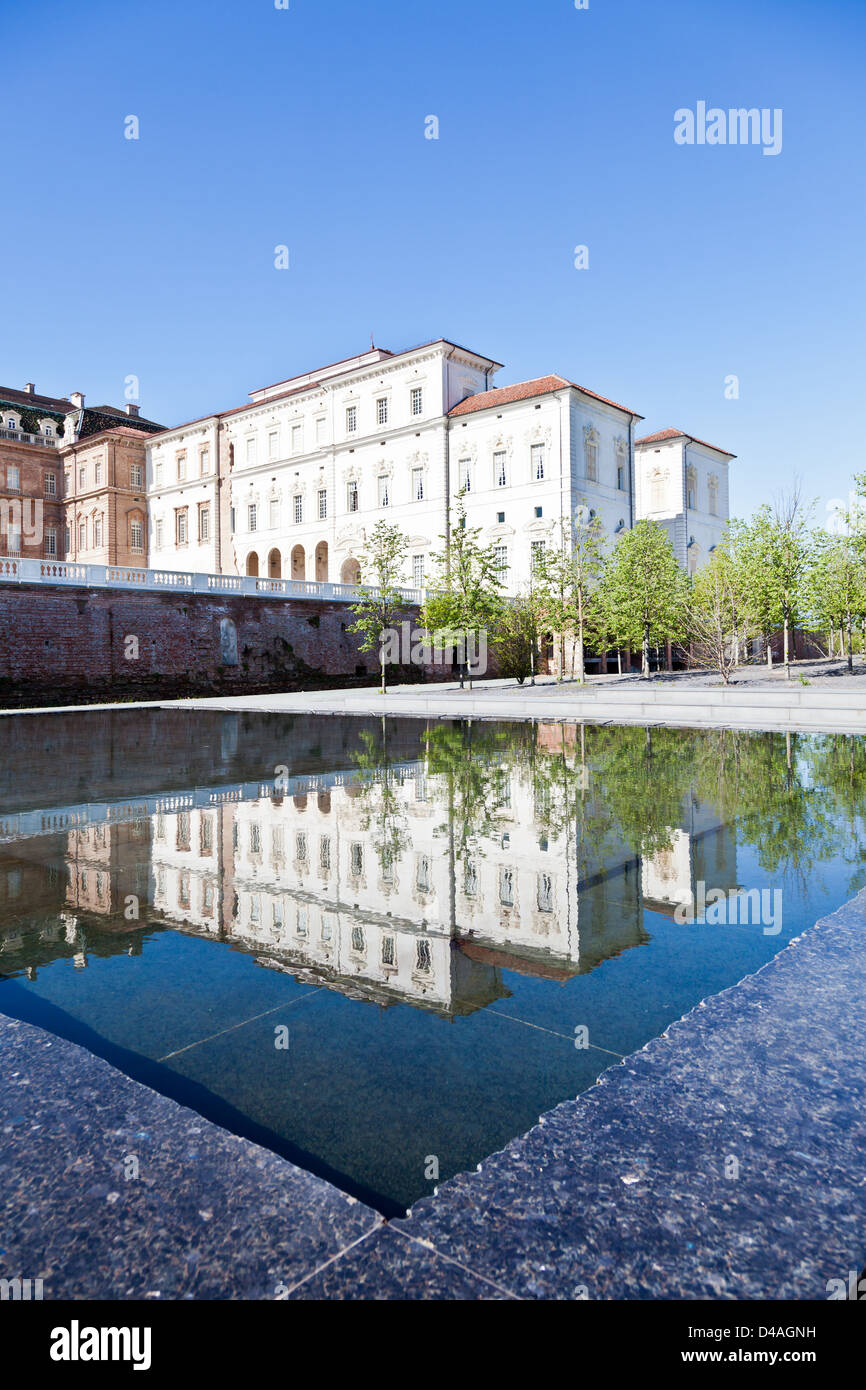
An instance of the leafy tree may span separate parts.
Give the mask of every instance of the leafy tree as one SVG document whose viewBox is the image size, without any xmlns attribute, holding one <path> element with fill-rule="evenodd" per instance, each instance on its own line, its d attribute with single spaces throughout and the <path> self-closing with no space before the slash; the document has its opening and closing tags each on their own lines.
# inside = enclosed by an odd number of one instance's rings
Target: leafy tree
<svg viewBox="0 0 866 1390">
<path fill-rule="evenodd" d="M 585 683 L 585 652 L 588 629 L 592 623 L 596 599 L 605 561 L 604 534 L 601 521 L 582 503 L 571 522 L 564 521 L 561 525 L 561 541 L 558 549 L 544 552 L 537 565 L 536 580 L 545 624 L 560 636 L 560 680 L 564 677 L 566 636 L 572 637 L 572 678 L 576 673 L 579 684 Z"/>
<path fill-rule="evenodd" d="M 843 634 L 849 672 L 853 670 L 853 652 L 852 637 L 854 623 L 866 616 L 866 569 L 862 547 L 850 529 L 841 535 L 832 535 L 821 530 L 814 531 L 805 582 L 806 590 L 817 621 L 830 632 L 832 649 L 832 633 L 835 628 Z"/>
<path fill-rule="evenodd" d="M 429 634 L 441 634 L 446 642 L 464 645 L 464 652 L 470 638 L 483 632 L 489 637 L 502 613 L 502 572 L 492 546 L 485 546 L 480 542 L 481 529 L 467 526 L 464 494 L 462 489 L 457 498 L 454 523 L 450 525 L 443 551 L 433 556 L 435 571 L 421 615 L 421 623 Z M 465 668 L 471 689 L 471 671 L 464 660 L 461 664 L 460 681 L 462 687 Z"/>
<path fill-rule="evenodd" d="M 740 551 L 745 600 L 757 628 L 764 633 L 768 644 L 768 664 L 772 666 L 771 636 L 780 626 L 783 631 L 783 654 L 786 676 L 790 679 L 790 641 L 792 629 L 802 621 L 807 607 L 805 582 L 810 546 L 809 513 L 803 506 L 798 485 L 791 493 L 780 496 L 773 508 L 765 504 L 740 531 Z"/>
<path fill-rule="evenodd" d="M 749 629 L 749 616 L 742 594 L 736 551 L 730 544 L 724 543 L 714 551 L 709 563 L 694 577 L 689 604 L 689 632 L 699 660 L 708 662 L 718 669 L 726 685 L 730 683 L 731 675 L 739 663 L 739 646 Z"/>
<path fill-rule="evenodd" d="M 620 539 L 605 570 L 601 585 L 601 601 L 605 614 L 605 622 L 628 646 L 642 649 L 642 677 L 648 680 L 650 673 L 650 647 L 681 636 L 687 624 L 689 584 L 677 561 L 665 531 L 653 521 L 641 520 Z"/>
<path fill-rule="evenodd" d="M 356 620 L 347 630 L 360 636 L 360 650 L 365 651 L 379 649 L 381 677 L 380 691 L 384 696 L 386 689 L 387 635 L 403 617 L 407 608 L 407 602 L 400 586 L 408 543 L 400 528 L 380 520 L 372 530 L 365 552 L 360 556 L 361 573 L 372 585 L 363 584 L 361 597 L 350 607 Z"/>
<path fill-rule="evenodd" d="M 493 633 L 493 646 L 496 653 L 498 668 L 502 676 L 515 679 L 522 685 L 527 677 L 536 669 L 538 648 L 538 605 L 534 590 L 527 589 L 504 602 L 501 613 Z"/>
</svg>

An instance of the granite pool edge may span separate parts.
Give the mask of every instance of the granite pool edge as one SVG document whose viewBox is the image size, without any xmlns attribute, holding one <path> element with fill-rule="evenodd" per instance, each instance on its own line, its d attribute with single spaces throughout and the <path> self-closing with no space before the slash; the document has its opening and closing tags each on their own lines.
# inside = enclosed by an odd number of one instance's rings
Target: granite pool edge
<svg viewBox="0 0 866 1390">
<path fill-rule="evenodd" d="M 866 1083 L 859 1039 L 866 1035 L 866 890 L 797 937 L 753 974 L 704 1001 L 627 1059 L 603 1072 L 594 1088 L 540 1116 L 539 1123 L 468 1173 L 457 1175 L 392 1223 L 331 1185 L 152 1090 L 75 1044 L 0 1014 L 0 1040 L 18 1054 L 12 1074 L 3 1046 L 0 1094 L 0 1228 L 4 1233 L 0 1278 L 43 1278 L 45 1298 L 473 1299 L 520 1298 L 824 1298 L 829 1281 L 861 1268 L 866 1250 L 866 1182 L 859 1159 L 866 1141 Z M 811 1027 L 813 1047 L 805 1058 L 796 1048 Z M 7 1106 L 7 1099 L 27 1098 L 29 1113 Z M 130 1156 L 139 1161 L 139 1177 L 126 1179 Z M 731 1157 L 742 1167 L 736 1178 L 725 1173 Z"/>
</svg>

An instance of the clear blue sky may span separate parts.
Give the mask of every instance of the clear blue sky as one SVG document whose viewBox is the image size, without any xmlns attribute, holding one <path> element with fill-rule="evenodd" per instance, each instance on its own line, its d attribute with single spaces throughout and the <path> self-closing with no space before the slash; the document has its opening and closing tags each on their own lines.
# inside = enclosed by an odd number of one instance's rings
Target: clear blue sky
<svg viewBox="0 0 866 1390">
<path fill-rule="evenodd" d="M 396 349 L 443 335 L 505 362 L 501 384 L 556 370 L 643 413 L 646 432 L 672 424 L 734 451 L 732 510 L 743 514 L 801 474 L 809 497 L 846 496 L 852 471 L 866 468 L 861 406 L 864 380 L 864 73 L 866 6 L 861 0 L 592 0 L 586 12 L 567 0 L 292 0 L 288 12 L 261 0 L 0 0 L 4 56 L 0 127 L 5 187 L 0 228 L 4 288 L 0 335 L 0 382 L 121 404 L 127 374 L 140 377 L 142 412 L 168 425 L 244 401 L 249 390 L 376 344 Z M 704 100 L 711 106 L 783 108 L 783 150 L 774 158 L 753 147 L 679 147 L 673 141 L 674 111 Z M 290 247 L 291 269 L 274 270 L 274 246 Z M 140 117 L 140 140 L 123 139 L 124 117 Z M 589 270 L 572 266 L 576 244 L 589 246 Z M 724 399 L 724 378 L 740 378 L 740 400 Z M 424 139 L 425 116 L 440 120 L 439 141 Z"/>
</svg>

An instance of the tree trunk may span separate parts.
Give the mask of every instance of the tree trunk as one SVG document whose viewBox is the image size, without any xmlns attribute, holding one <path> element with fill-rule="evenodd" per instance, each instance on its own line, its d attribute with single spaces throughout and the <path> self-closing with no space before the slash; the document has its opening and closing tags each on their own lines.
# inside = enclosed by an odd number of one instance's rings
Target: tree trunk
<svg viewBox="0 0 866 1390">
<path fill-rule="evenodd" d="M 577 679 L 580 685 L 585 684 L 585 670 L 584 639 L 582 627 L 578 632 L 576 644 L 576 657 Z"/>
<path fill-rule="evenodd" d="M 642 661 L 641 672 L 642 679 L 649 679 L 650 673 L 650 664 L 649 655 L 650 651 L 649 636 L 649 625 L 645 624 L 642 644 L 641 657 Z"/>
<path fill-rule="evenodd" d="M 850 611 L 846 616 L 847 655 L 847 664 L 849 672 L 853 672 L 852 630 L 852 621 Z"/>
<path fill-rule="evenodd" d="M 622 650 L 618 647 L 617 652 L 618 673 L 621 677 L 622 673 Z"/>
<path fill-rule="evenodd" d="M 790 680 L 790 648 L 789 619 L 787 611 L 784 616 L 783 631 L 783 655 L 786 679 Z"/>
<path fill-rule="evenodd" d="M 765 636 L 767 661 L 768 669 L 773 670 L 773 665 L 772 638 L 772 633 Z"/>
</svg>

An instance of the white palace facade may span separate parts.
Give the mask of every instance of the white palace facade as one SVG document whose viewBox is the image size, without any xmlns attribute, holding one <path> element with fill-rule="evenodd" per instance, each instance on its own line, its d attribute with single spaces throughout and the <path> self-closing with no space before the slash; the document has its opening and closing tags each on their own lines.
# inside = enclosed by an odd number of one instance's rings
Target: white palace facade
<svg viewBox="0 0 866 1390">
<path fill-rule="evenodd" d="M 500 363 L 442 339 L 399 353 L 378 349 L 251 392 L 248 404 L 156 434 L 147 441 L 147 489 L 150 568 L 356 584 L 367 539 L 380 519 L 398 525 L 409 541 L 404 582 L 420 589 L 428 582 L 459 492 L 464 492 L 468 526 L 480 528 L 483 543 L 495 546 L 509 591 L 528 580 L 534 552 L 559 541 L 561 523 L 583 506 L 598 516 L 608 538 L 622 534 L 659 501 L 659 490 L 640 473 L 646 441 L 635 439 L 640 414 L 555 374 L 504 387 L 493 384 Z M 689 519 L 676 520 L 688 506 L 690 470 L 705 463 L 691 458 L 699 443 L 680 435 L 680 454 L 665 444 L 666 491 L 662 515 L 686 566 Z M 716 482 L 714 514 L 707 506 L 700 519 L 699 552 L 704 560 L 722 536 L 727 516 L 727 453 L 712 450 L 707 467 Z"/>
</svg>

